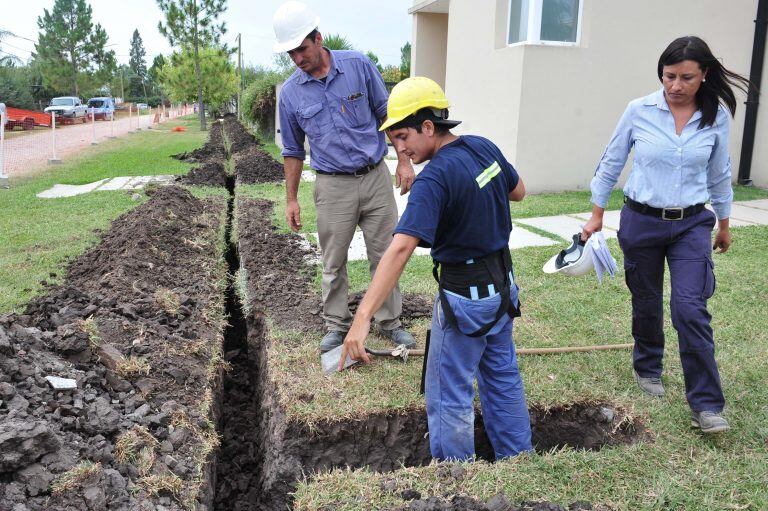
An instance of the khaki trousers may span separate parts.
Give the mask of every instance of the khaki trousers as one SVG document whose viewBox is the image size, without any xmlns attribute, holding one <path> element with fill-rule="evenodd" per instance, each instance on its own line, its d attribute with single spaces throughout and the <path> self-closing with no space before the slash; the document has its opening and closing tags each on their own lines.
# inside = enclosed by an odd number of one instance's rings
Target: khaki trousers
<svg viewBox="0 0 768 511">
<path fill-rule="evenodd" d="M 323 274 L 322 280 L 323 316 L 328 330 L 348 331 L 353 317 L 348 306 L 348 286 L 347 259 L 348 251 L 357 226 L 362 229 L 372 278 L 383 254 L 390 243 L 397 220 L 397 208 L 393 193 L 391 175 L 383 159 L 374 170 L 362 176 L 333 176 L 317 174 L 314 193 L 319 241 L 322 252 Z M 398 285 L 373 317 L 382 329 L 389 330 L 400 326 L 400 317 L 402 310 L 402 298 Z"/>
</svg>

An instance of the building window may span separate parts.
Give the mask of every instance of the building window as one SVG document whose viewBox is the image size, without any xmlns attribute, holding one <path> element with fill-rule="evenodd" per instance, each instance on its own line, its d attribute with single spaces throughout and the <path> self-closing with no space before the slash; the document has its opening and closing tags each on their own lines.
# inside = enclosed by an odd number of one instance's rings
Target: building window
<svg viewBox="0 0 768 511">
<path fill-rule="evenodd" d="M 509 45 L 521 43 L 545 44 L 574 45 L 578 43 L 580 34 L 580 25 L 582 4 L 582 0 L 509 0 L 509 19 L 507 35 L 507 41 Z"/>
</svg>

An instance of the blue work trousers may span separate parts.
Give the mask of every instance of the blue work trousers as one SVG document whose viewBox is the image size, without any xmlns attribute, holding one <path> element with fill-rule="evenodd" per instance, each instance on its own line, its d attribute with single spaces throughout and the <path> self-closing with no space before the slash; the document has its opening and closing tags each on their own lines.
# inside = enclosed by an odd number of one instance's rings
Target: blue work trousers
<svg viewBox="0 0 768 511">
<path fill-rule="evenodd" d="M 665 258 L 669 267 L 671 286 L 671 322 L 678 334 L 679 348 L 688 403 L 693 411 L 705 411 L 722 412 L 725 403 L 716 361 L 713 334 L 710 324 L 711 316 L 707 309 L 707 300 L 714 294 L 715 282 L 711 235 L 715 222 L 715 215 L 706 209 L 683 220 L 664 220 L 624 207 L 621 212 L 618 240 L 624 255 L 624 265 L 627 285 L 632 295 L 632 332 L 635 342 L 633 354 L 634 369 L 642 377 L 660 377 L 663 369 L 662 361 L 665 342 L 663 327 L 663 287 Z"/>
<path fill-rule="evenodd" d="M 433 312 L 430 348 L 428 354 L 425 390 L 431 452 L 434 459 L 442 460 L 472 460 L 475 454 L 474 437 L 474 378 L 477 382 L 485 427 L 497 459 L 513 456 L 532 449 L 530 421 L 521 376 L 519 372 L 512 335 L 513 320 L 505 314 L 485 336 L 469 337 L 447 323 L 438 297 Z M 446 291 L 460 329 L 465 332 L 473 332 L 494 317 L 501 301 L 500 294 L 475 301 Z M 517 304 L 517 287 L 513 284 L 512 301 Z"/>
</svg>

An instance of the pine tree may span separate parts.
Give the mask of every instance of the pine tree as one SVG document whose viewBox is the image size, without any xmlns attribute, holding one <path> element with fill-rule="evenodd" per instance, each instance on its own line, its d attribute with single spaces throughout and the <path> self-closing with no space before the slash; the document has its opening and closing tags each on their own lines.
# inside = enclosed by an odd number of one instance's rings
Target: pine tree
<svg viewBox="0 0 768 511">
<path fill-rule="evenodd" d="M 106 84 L 116 67 L 114 50 L 106 50 L 107 34 L 100 24 L 92 24 L 92 7 L 83 0 L 55 0 L 52 11 L 44 10 L 44 15 L 36 20 L 40 31 L 36 45 L 36 55 L 40 63 L 45 85 L 61 91 L 67 90 L 78 96 L 83 88 L 96 89 Z"/>
<path fill-rule="evenodd" d="M 146 54 L 141 37 L 137 28 L 133 34 L 130 45 L 130 55 L 129 66 L 134 76 L 130 79 L 129 91 L 130 97 L 144 97 L 146 103 L 147 97 L 146 85 L 147 71 L 145 57 Z"/>
<path fill-rule="evenodd" d="M 165 15 L 166 23 L 158 22 L 158 29 L 168 40 L 171 45 L 192 51 L 194 62 L 194 71 L 197 88 L 197 97 L 201 130 L 206 131 L 205 109 L 203 94 L 203 83 L 200 59 L 200 51 L 201 47 L 219 46 L 221 37 L 226 31 L 225 23 L 217 24 L 216 20 L 226 9 L 226 0 L 157 0 L 158 5 Z"/>
</svg>

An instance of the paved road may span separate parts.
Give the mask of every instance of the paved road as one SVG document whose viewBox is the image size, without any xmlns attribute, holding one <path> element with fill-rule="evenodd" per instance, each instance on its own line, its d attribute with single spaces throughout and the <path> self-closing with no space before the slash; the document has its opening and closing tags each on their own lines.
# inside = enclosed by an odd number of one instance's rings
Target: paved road
<svg viewBox="0 0 768 511">
<path fill-rule="evenodd" d="M 48 165 L 48 160 L 53 157 L 53 145 L 51 129 L 37 129 L 24 135 L 6 138 L 4 147 L 5 159 L 5 172 L 10 178 L 26 176 L 35 173 Z M 56 155 L 60 160 L 65 160 L 75 154 L 92 147 L 94 126 L 89 123 L 64 126 L 56 129 Z M 124 136 L 137 128 L 137 116 L 130 117 L 122 117 L 114 121 L 114 126 L 108 121 L 95 121 L 96 142 L 104 142 L 113 132 L 116 137 Z M 140 125 L 142 129 L 149 127 L 152 117 L 149 113 L 140 117 Z"/>
</svg>

